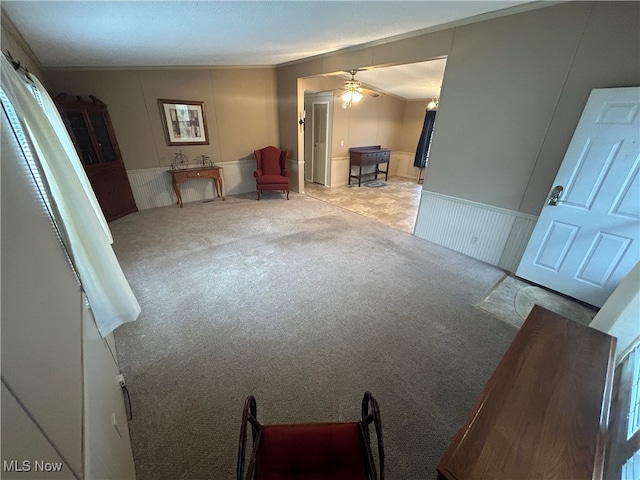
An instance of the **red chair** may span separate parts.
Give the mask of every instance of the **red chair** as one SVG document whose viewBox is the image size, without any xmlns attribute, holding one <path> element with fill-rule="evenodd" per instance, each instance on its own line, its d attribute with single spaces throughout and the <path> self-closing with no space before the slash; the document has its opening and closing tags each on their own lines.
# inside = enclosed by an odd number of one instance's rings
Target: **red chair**
<svg viewBox="0 0 640 480">
<path fill-rule="evenodd" d="M 237 480 L 384 480 L 384 452 L 381 421 L 378 405 L 371 393 L 367 392 L 363 396 L 361 420 L 357 422 L 271 425 L 264 425 L 256 419 L 256 399 L 251 395 L 245 400 L 238 450 L 237 471 Z M 378 453 L 379 478 L 373 457 L 369 433 L 369 426 L 373 422 L 375 427 Z M 249 458 L 245 475 L 245 454 L 247 438 L 247 426 L 251 425 L 253 440 L 253 448 Z"/>
<path fill-rule="evenodd" d="M 266 190 L 275 190 L 285 192 L 289 200 L 289 181 L 290 173 L 286 168 L 286 164 L 287 152 L 273 146 L 269 146 L 262 149 L 254 151 L 257 163 L 257 168 L 254 173 L 258 200 L 260 200 L 260 194 Z"/>
</svg>

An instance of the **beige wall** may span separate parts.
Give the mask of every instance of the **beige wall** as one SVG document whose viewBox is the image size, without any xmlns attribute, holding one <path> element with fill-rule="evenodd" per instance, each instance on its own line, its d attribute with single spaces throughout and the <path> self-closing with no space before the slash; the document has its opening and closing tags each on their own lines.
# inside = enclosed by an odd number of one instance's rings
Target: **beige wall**
<svg viewBox="0 0 640 480">
<path fill-rule="evenodd" d="M 522 199 L 522 211 L 537 214 L 543 204 L 578 121 L 591 90 L 597 88 L 640 86 L 640 2 L 594 2 L 591 14 L 583 25 L 584 31 L 566 74 L 566 81 L 561 92 L 538 155 L 529 182 Z M 576 11 L 580 6 L 572 6 Z"/>
<path fill-rule="evenodd" d="M 347 157 L 349 148 L 359 146 L 380 144 L 388 148 L 397 149 L 399 145 L 399 140 L 403 127 L 405 107 L 406 102 L 401 98 L 383 94 L 378 97 L 364 96 L 362 100 L 348 108 L 343 109 L 340 97 L 333 96 L 332 157 Z M 344 79 L 332 76 L 305 78 L 302 83 L 304 91 L 308 93 L 332 91 L 339 90 L 344 84 Z"/>
<path fill-rule="evenodd" d="M 401 151 L 415 153 L 416 149 L 423 127 L 428 101 L 407 101 L 405 107 L 402 126 L 397 143 L 397 149 Z"/>
<path fill-rule="evenodd" d="M 168 167 L 179 150 L 192 162 L 201 155 L 209 156 L 214 163 L 235 161 L 251 156 L 254 150 L 269 145 L 278 145 L 279 139 L 276 108 L 276 79 L 275 70 L 271 68 L 213 68 L 209 69 L 77 70 L 45 71 L 47 85 L 52 97 L 63 91 L 71 95 L 95 96 L 107 104 L 126 168 L 130 170 L 159 167 Z M 204 101 L 208 125 L 209 145 L 195 146 L 166 146 L 157 99 L 166 99 Z"/>
<path fill-rule="evenodd" d="M 346 109 L 342 109 L 342 100 L 338 97 L 333 97 L 333 105 L 331 186 L 347 184 L 348 164 L 349 148 L 371 145 L 380 145 L 386 148 L 391 148 L 393 152 L 407 152 L 413 155 L 421 132 L 427 101 L 406 101 L 397 97 L 383 93 L 378 97 L 365 96 L 361 101 Z M 335 91 L 343 86 L 344 79 L 334 76 L 317 76 L 303 79 L 301 83 L 303 90 L 308 93 Z M 394 158 L 390 167 L 392 174 L 406 175 L 412 178 L 418 174 L 410 166 L 402 165 L 398 158 Z"/>
<path fill-rule="evenodd" d="M 426 190 L 505 209 L 537 215 L 555 176 L 590 91 L 594 88 L 640 85 L 640 4 L 636 2 L 570 2 L 540 8 L 392 42 L 352 50 L 278 67 L 280 139 L 283 146 L 302 155 L 301 143 L 294 125 L 301 103 L 297 90 L 297 78 L 362 67 L 415 62 L 447 57 L 441 100 L 425 186 Z"/>
<path fill-rule="evenodd" d="M 381 145 L 387 148 L 396 149 L 398 136 L 402 126 L 405 101 L 392 96 L 382 95 L 376 98 L 366 96 L 358 103 L 346 109 L 341 108 L 341 99 L 336 99 L 334 109 L 333 152 L 333 157 L 349 157 L 349 148 L 370 145 Z M 343 140 L 345 145 L 340 145 Z"/>
<path fill-rule="evenodd" d="M 349 71 L 350 69 L 377 65 L 388 65 L 417 62 L 445 57 L 449 52 L 453 36 L 453 29 L 432 34 L 360 49 L 350 50 L 277 67 L 278 87 L 278 114 L 280 129 L 280 142 L 282 147 L 293 153 L 295 161 L 302 162 L 304 158 L 304 140 L 301 130 L 292 127 L 301 114 L 304 103 L 304 78 L 332 73 Z M 291 179 L 294 185 L 304 181 L 300 170 L 297 178 Z M 414 145 L 411 151 L 416 150 Z"/>
</svg>

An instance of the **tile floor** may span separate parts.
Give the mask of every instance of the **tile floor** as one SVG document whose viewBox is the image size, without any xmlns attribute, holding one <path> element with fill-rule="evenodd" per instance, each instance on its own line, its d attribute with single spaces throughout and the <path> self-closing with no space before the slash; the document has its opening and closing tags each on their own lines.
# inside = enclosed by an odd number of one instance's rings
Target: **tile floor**
<svg viewBox="0 0 640 480">
<path fill-rule="evenodd" d="M 398 229 L 413 234 L 422 187 L 422 185 L 413 180 L 402 177 L 389 177 L 386 183 L 383 177 L 377 181 L 385 182 L 384 186 L 376 188 L 367 187 L 363 184 L 360 188 L 356 185 L 346 186 L 328 187 L 305 181 L 305 194 L 312 197 L 354 212 Z"/>
</svg>

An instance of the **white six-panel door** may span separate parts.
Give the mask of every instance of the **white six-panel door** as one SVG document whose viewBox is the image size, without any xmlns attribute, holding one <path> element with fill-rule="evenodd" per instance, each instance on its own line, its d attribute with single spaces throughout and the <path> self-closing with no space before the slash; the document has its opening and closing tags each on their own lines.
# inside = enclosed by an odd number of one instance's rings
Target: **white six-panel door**
<svg viewBox="0 0 640 480">
<path fill-rule="evenodd" d="M 627 88 L 597 89 L 592 91 L 553 185 L 546 204 L 543 208 L 516 274 L 521 277 L 596 306 L 600 307 L 624 277 L 639 260 L 640 212 L 639 166 L 640 162 L 640 86 Z"/>
</svg>

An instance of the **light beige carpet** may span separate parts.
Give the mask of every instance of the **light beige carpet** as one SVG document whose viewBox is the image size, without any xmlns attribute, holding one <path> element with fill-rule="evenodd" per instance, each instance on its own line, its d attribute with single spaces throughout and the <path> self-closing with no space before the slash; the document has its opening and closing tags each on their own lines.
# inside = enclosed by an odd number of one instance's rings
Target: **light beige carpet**
<svg viewBox="0 0 640 480">
<path fill-rule="evenodd" d="M 578 301 L 529 283 L 511 275 L 505 275 L 488 293 L 486 297 L 478 304 L 480 308 L 515 326 L 520 327 L 532 309 L 536 304 L 583 324 L 589 324 L 597 312 L 596 308 L 586 305 Z"/>
<path fill-rule="evenodd" d="M 225 200 L 144 210 L 111 222 L 115 250 L 143 310 L 138 320 L 116 330 L 119 361 L 130 390 L 133 414 L 130 430 L 138 480 L 231 479 L 234 475 L 242 406 L 247 395 L 256 395 L 259 420 L 272 423 L 357 420 L 364 390 L 370 390 L 380 403 L 386 450 L 386 476 L 387 480 L 434 479 L 435 467 L 516 333 L 516 328 L 475 307 L 504 273 L 499 269 L 309 196 L 292 193 L 288 201 L 273 193 L 256 202 L 254 195 L 232 196 Z"/>
</svg>

